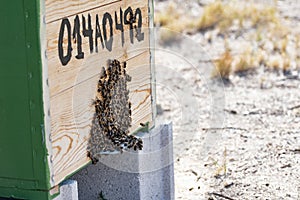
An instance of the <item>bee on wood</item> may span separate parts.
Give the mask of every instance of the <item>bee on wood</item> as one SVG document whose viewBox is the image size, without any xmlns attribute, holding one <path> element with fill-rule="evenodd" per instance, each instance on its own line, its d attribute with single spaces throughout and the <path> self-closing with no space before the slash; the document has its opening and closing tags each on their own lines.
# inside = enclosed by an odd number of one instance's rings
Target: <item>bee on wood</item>
<svg viewBox="0 0 300 200">
<path fill-rule="evenodd" d="M 130 82 L 132 80 L 131 75 L 130 77 L 127 73 L 126 76 L 126 81 Z"/>
<path fill-rule="evenodd" d="M 105 79 L 107 76 L 106 71 L 104 67 L 102 67 L 102 75 L 101 73 L 100 79 Z"/>
<path fill-rule="evenodd" d="M 87 154 L 87 158 L 88 156 L 91 160 L 93 165 L 94 164 L 95 164 L 100 160 L 92 156 L 90 152 L 88 150 Z"/>
<path fill-rule="evenodd" d="M 131 77 L 127 74 L 125 68 L 127 67 L 127 63 L 123 62 L 122 67 L 118 60 L 114 59 L 109 61 L 109 65 L 107 69 L 102 68 L 102 73 L 99 80 L 98 79 L 97 92 L 99 93 L 93 103 L 95 106 L 95 115 L 98 122 L 98 134 L 102 134 L 102 141 L 105 137 L 111 142 L 110 146 L 105 143 L 98 144 L 99 148 L 103 150 L 114 151 L 114 147 L 122 151 L 123 148 L 132 148 L 135 150 L 142 149 L 142 141 L 131 135 L 129 135 L 129 129 L 131 126 L 131 102 L 129 102 L 129 90 L 127 90 L 127 82 L 131 81 Z M 95 141 L 97 141 L 101 138 L 99 138 Z"/>
<path fill-rule="evenodd" d="M 111 63 L 113 66 L 118 65 L 119 61 L 118 62 L 115 58 Z"/>
<path fill-rule="evenodd" d="M 90 157 L 91 159 L 91 154 L 89 150 L 87 153 L 87 157 Z"/>
<path fill-rule="evenodd" d="M 142 150 L 143 146 L 143 145 L 142 141 L 138 143 L 137 146 L 139 150 Z"/>
</svg>

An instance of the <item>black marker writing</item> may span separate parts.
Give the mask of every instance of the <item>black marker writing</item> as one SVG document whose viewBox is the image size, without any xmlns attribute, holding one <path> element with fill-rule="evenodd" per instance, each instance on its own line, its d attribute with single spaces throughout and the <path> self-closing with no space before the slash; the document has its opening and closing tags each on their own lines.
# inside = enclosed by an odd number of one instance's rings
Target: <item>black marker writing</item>
<svg viewBox="0 0 300 200">
<path fill-rule="evenodd" d="M 116 30 L 120 31 L 122 47 L 125 45 L 124 25 L 128 25 L 130 42 L 133 45 L 135 37 L 138 42 L 144 41 L 144 34 L 142 31 L 143 19 L 142 12 L 140 8 L 133 10 L 130 6 L 123 12 L 122 7 L 118 11 L 114 11 L 114 17 L 109 13 L 107 12 L 103 14 L 102 19 L 100 19 L 98 13 L 94 17 L 89 14 L 86 16 L 82 15 L 81 18 L 77 15 L 75 16 L 73 26 L 71 24 L 68 18 L 64 18 L 61 23 L 60 30 L 58 36 L 58 55 L 62 65 L 65 66 L 68 64 L 72 57 L 72 45 L 76 46 L 77 54 L 75 54 L 75 59 L 82 59 L 85 57 L 85 53 L 82 47 L 83 43 L 88 43 L 89 49 L 90 54 L 94 53 L 98 53 L 100 48 L 112 51 L 113 49 L 114 34 Z M 95 20 L 94 25 L 92 25 L 93 20 Z M 67 45 L 63 42 L 67 40 Z"/>
<path fill-rule="evenodd" d="M 65 18 L 65 19 L 62 20 L 62 23 L 60 29 L 58 43 L 58 50 L 59 58 L 63 66 L 67 65 L 67 64 L 70 60 L 72 55 L 71 38 L 71 26 L 69 20 Z M 64 54 L 63 41 L 65 29 L 66 27 L 67 29 L 68 45 L 67 50 L 67 54 L 65 57 Z"/>
</svg>

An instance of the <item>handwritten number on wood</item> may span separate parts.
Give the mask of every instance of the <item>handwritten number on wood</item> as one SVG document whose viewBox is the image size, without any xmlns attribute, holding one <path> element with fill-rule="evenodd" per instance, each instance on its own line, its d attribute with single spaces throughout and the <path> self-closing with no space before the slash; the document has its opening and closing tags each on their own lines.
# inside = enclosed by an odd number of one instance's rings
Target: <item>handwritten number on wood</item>
<svg viewBox="0 0 300 200">
<path fill-rule="evenodd" d="M 112 18 L 110 14 L 106 12 L 103 17 L 103 33 L 104 37 L 105 45 L 108 51 L 112 51 L 113 35 L 113 22 Z M 110 36 L 109 40 L 108 41 L 107 30 L 107 21 L 109 22 Z"/>
<path fill-rule="evenodd" d="M 114 13 L 114 20 L 111 14 L 107 12 L 103 15 L 101 27 L 99 20 L 99 16 L 100 15 L 96 14 L 95 19 L 95 26 L 93 31 L 92 22 L 92 18 L 90 14 L 88 14 L 87 19 L 83 14 L 81 20 L 77 14 L 74 19 L 73 31 L 71 28 L 71 24 L 68 18 L 62 19 L 61 25 L 59 33 L 58 44 L 58 55 L 62 65 L 65 66 L 68 64 L 71 59 L 72 55 L 72 38 L 74 44 L 77 48 L 77 53 L 75 57 L 77 59 L 83 59 L 85 55 L 82 48 L 83 38 L 81 37 L 87 37 L 88 39 L 90 54 L 94 53 L 94 42 L 95 44 L 95 52 L 98 53 L 99 49 L 99 40 L 101 44 L 103 50 L 105 48 L 109 51 L 113 51 L 114 29 L 121 31 L 122 48 L 125 43 L 124 29 L 124 25 L 129 25 L 129 31 L 130 43 L 133 44 L 134 42 L 134 36 L 138 42 L 144 41 L 144 34 L 142 31 L 143 18 L 141 9 L 137 8 L 134 12 L 130 6 L 123 12 L 122 8 L 119 9 L 119 16 L 116 10 Z M 64 40 L 67 36 L 67 49 L 64 45 Z"/>
<path fill-rule="evenodd" d="M 88 37 L 89 39 L 90 54 L 91 53 L 93 52 L 93 31 L 91 23 L 91 16 L 92 15 L 88 14 L 88 27 L 86 27 L 86 20 L 84 16 L 82 15 L 83 32 L 84 37 Z"/>
<path fill-rule="evenodd" d="M 84 52 L 82 52 L 82 38 L 80 32 L 80 23 L 79 18 L 77 15 L 74 20 L 73 38 L 73 39 L 76 44 L 77 42 L 77 55 L 75 57 L 78 59 L 83 59 L 84 57 Z"/>
<path fill-rule="evenodd" d="M 97 13 L 96 18 L 96 25 L 95 40 L 95 49 L 97 53 L 98 51 L 98 39 L 99 37 L 102 46 L 102 50 L 104 48 L 104 44 L 102 35 L 100 26 L 99 21 L 99 17 Z"/>
<path fill-rule="evenodd" d="M 118 20 L 117 11 L 115 12 L 115 16 L 116 30 L 120 30 L 121 31 L 122 47 L 123 47 L 125 42 L 124 35 L 123 19 L 123 12 L 121 8 L 120 9 L 120 15 L 119 20 L 120 18 L 120 23 L 118 23 Z"/>
<path fill-rule="evenodd" d="M 125 10 L 124 15 L 124 24 L 129 25 L 130 31 L 130 40 L 132 44 L 133 42 L 133 24 L 135 20 L 134 20 L 132 8 L 130 7 L 129 7 Z"/>
<path fill-rule="evenodd" d="M 135 14 L 135 18 L 136 20 L 138 16 L 138 24 L 136 28 L 135 26 L 136 32 L 136 37 L 139 42 L 144 40 L 144 33 L 140 32 L 142 31 L 142 13 L 140 8 L 137 8 Z"/>
<path fill-rule="evenodd" d="M 58 50 L 59 58 L 63 66 L 67 65 L 71 58 L 72 54 L 71 31 L 71 27 L 70 23 L 68 19 L 64 18 L 62 21 L 59 34 L 58 46 Z M 63 43 L 65 28 L 67 28 L 68 45 L 67 49 L 67 53 L 64 57 L 64 52 Z"/>
</svg>

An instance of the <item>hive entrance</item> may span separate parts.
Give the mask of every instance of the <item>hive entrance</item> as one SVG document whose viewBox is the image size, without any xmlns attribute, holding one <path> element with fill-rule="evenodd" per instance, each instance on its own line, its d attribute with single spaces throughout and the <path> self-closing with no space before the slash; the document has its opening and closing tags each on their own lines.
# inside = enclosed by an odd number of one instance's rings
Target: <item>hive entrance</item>
<svg viewBox="0 0 300 200">
<path fill-rule="evenodd" d="M 103 68 L 97 84 L 97 93 L 93 104 L 95 108 L 95 112 L 92 124 L 91 135 L 88 147 L 89 156 L 93 162 L 97 162 L 100 154 L 103 153 L 111 153 L 125 149 L 141 150 L 143 146 L 142 140 L 132 135 L 128 135 L 132 120 L 131 117 L 131 103 L 129 100 L 129 91 L 127 88 L 127 82 L 131 82 L 131 77 L 126 72 L 126 62 L 121 64 L 118 60 L 114 60 L 109 63 L 108 69 Z"/>
</svg>

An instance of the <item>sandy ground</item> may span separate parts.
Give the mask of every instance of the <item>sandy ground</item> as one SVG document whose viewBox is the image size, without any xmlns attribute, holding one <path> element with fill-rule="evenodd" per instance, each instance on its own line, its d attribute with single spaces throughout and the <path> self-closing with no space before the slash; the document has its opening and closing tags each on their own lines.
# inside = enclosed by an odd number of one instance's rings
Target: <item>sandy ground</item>
<svg viewBox="0 0 300 200">
<path fill-rule="evenodd" d="M 214 65 L 208 59 L 219 54 L 218 39 L 209 46 L 203 42 L 205 36 L 201 33 L 196 33 L 168 45 L 157 44 L 158 49 L 156 53 L 157 87 L 158 121 L 172 121 L 174 128 L 174 155 L 176 199 L 221 199 L 286 199 L 295 200 L 300 199 L 300 83 L 298 71 L 286 75 L 267 70 L 263 67 L 258 67 L 253 71 L 243 76 L 234 75 L 230 76 L 230 83 L 224 85 L 219 81 L 214 81 L 208 78 Z M 290 19 L 289 23 L 297 28 L 300 19 L 297 15 L 300 5 L 298 1 L 278 1 L 279 10 L 282 16 Z M 186 7 L 196 5 L 201 10 L 202 4 L 195 4 L 196 1 L 187 1 Z M 163 7 L 166 1 L 155 1 L 158 10 Z M 240 44 L 235 39 L 236 45 Z"/>
</svg>

